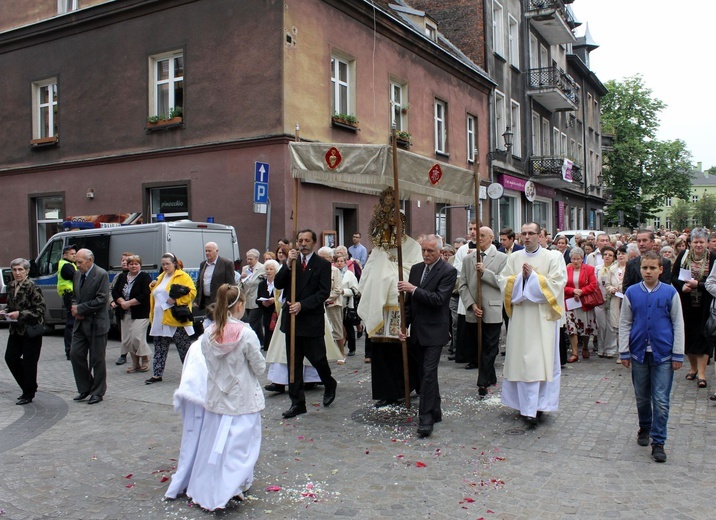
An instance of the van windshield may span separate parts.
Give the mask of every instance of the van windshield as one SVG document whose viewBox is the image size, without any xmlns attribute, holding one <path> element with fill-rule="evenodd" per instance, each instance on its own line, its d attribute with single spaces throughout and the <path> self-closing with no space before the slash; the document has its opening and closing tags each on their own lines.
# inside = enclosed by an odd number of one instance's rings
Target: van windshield
<svg viewBox="0 0 716 520">
<path fill-rule="evenodd" d="M 44 276 L 51 275 L 57 272 L 58 264 L 62 256 L 63 241 L 59 239 L 51 242 L 38 259 L 37 263 L 38 273 L 39 276 Z"/>
</svg>

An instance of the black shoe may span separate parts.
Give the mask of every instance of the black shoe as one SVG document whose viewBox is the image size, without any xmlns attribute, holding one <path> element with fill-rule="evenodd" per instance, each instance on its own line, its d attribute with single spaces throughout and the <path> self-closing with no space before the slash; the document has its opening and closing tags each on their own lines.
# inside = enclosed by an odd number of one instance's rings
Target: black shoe
<svg viewBox="0 0 716 520">
<path fill-rule="evenodd" d="M 538 424 L 538 419 L 535 417 L 526 416 L 522 416 L 523 420 L 526 422 L 529 427 L 536 427 Z"/>
<path fill-rule="evenodd" d="M 357 331 L 357 338 L 360 339 L 363 335 L 363 329 L 361 329 Z"/>
<path fill-rule="evenodd" d="M 71 360 L 71 358 L 69 354 L 66 354 L 66 360 Z"/>
<path fill-rule="evenodd" d="M 285 418 L 291 418 L 303 414 L 307 413 L 307 410 L 305 406 L 306 405 L 302 406 L 295 405 L 290 407 L 287 411 L 283 412 L 282 415 Z"/>
<path fill-rule="evenodd" d="M 88 403 L 90 405 L 96 404 L 102 401 L 104 397 L 96 395 L 92 395 L 89 400 Z"/>
<path fill-rule="evenodd" d="M 74 398 L 72 399 L 75 401 L 81 401 L 85 399 L 90 395 L 89 392 L 83 392 Z"/>
<path fill-rule="evenodd" d="M 120 355 L 116 362 L 114 363 L 117 365 L 122 365 L 126 363 L 126 355 Z"/>
<path fill-rule="evenodd" d="M 396 404 L 398 402 L 394 400 L 379 400 L 374 404 L 374 408 L 381 408 Z"/>
<path fill-rule="evenodd" d="M 316 388 L 318 383 L 312 382 L 308 383 L 304 383 L 304 390 L 312 390 Z"/>
<path fill-rule="evenodd" d="M 477 369 L 478 367 L 476 364 L 472 363 L 467 363 L 469 364 L 465 365 L 464 369 L 469 370 Z"/>
<path fill-rule="evenodd" d="M 506 354 L 506 352 L 501 352 L 500 354 L 501 356 L 505 356 Z"/>
<path fill-rule="evenodd" d="M 351 357 L 356 355 L 356 353 L 354 349 L 353 351 L 349 351 L 347 355 L 347 356 Z"/>
<path fill-rule="evenodd" d="M 29 397 L 23 397 L 19 399 L 18 399 L 16 403 L 16 405 L 23 405 L 31 403 L 33 400 L 33 398 Z"/>
<path fill-rule="evenodd" d="M 455 355 L 449 355 L 448 357 L 448 361 L 455 361 L 456 357 Z"/>
<path fill-rule="evenodd" d="M 334 402 L 336 394 L 337 383 L 334 382 L 331 387 L 326 387 L 323 398 L 323 404 L 325 407 L 329 406 Z"/>
<path fill-rule="evenodd" d="M 544 415 L 544 412 L 542 411 L 537 411 L 536 414 L 536 419 L 539 421 L 541 421 Z"/>
<path fill-rule="evenodd" d="M 429 436 L 433 433 L 433 426 L 434 425 L 431 424 L 427 425 L 419 425 L 417 429 L 417 435 L 421 438 L 425 438 Z"/>
<path fill-rule="evenodd" d="M 652 456 L 655 461 L 661 463 L 666 462 L 667 458 L 663 445 L 656 445 L 656 444 L 652 446 Z"/>
<path fill-rule="evenodd" d="M 478 393 L 480 397 L 485 397 L 488 393 L 488 392 L 487 388 L 482 386 L 478 386 Z"/>
<path fill-rule="evenodd" d="M 716 393 L 712 395 L 709 398 L 709 400 L 714 401 L 716 401 Z"/>
<path fill-rule="evenodd" d="M 284 393 L 285 391 L 285 385 L 281 385 L 273 383 L 270 384 L 265 386 L 265 390 L 272 392 L 280 393 Z"/>
<path fill-rule="evenodd" d="M 153 376 L 146 380 L 145 379 L 145 384 L 149 385 L 154 383 L 161 382 L 163 381 L 162 377 L 157 377 Z"/>
<path fill-rule="evenodd" d="M 640 428 L 638 432 L 637 441 L 638 445 L 643 446 L 648 446 L 650 442 L 650 434 L 649 430 Z"/>
</svg>

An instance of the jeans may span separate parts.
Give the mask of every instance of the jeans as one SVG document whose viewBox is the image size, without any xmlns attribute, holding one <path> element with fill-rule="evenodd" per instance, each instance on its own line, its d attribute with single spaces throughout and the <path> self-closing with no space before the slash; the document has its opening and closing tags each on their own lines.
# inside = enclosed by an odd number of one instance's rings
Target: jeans
<svg viewBox="0 0 716 520">
<path fill-rule="evenodd" d="M 652 353 L 646 352 L 643 364 L 631 359 L 632 373 L 632 379 L 634 387 L 640 428 L 649 430 L 653 445 L 664 445 L 667 438 L 667 425 L 669 410 L 670 395 L 673 379 L 673 370 L 671 360 L 656 364 Z"/>
</svg>

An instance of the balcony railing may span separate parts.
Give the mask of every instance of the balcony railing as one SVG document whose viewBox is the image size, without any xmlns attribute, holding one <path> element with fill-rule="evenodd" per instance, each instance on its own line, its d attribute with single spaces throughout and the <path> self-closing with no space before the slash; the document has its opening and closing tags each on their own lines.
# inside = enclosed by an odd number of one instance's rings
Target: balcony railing
<svg viewBox="0 0 716 520">
<path fill-rule="evenodd" d="M 571 183 L 563 178 L 563 168 L 565 161 L 565 157 L 551 156 L 532 156 L 530 159 L 530 175 L 534 177 L 537 182 L 550 186 L 559 188 L 570 187 L 578 190 L 582 190 L 582 173 L 581 166 L 576 163 L 572 163 L 571 175 L 572 179 Z"/>
<path fill-rule="evenodd" d="M 576 110 L 580 104 L 579 85 L 568 75 L 562 70 L 555 66 L 528 70 L 528 87 L 532 92 L 529 93 L 551 111 L 570 110 Z"/>
<path fill-rule="evenodd" d="M 525 14 L 526 18 L 531 19 L 535 27 L 545 38 L 551 45 L 565 43 L 573 43 L 577 40 L 572 32 L 577 23 L 563 0 L 527 0 L 525 10 Z"/>
</svg>

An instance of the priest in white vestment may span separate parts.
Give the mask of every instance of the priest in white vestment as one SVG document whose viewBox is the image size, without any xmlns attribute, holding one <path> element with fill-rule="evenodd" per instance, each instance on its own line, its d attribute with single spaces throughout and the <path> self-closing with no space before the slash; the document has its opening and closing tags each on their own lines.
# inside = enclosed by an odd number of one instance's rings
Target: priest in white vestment
<svg viewBox="0 0 716 520">
<path fill-rule="evenodd" d="M 498 279 L 504 297 L 505 309 L 510 319 L 510 326 L 508 330 L 501 399 L 503 404 L 517 410 L 533 426 L 542 412 L 557 411 L 559 401 L 560 377 L 559 342 L 559 323 L 564 311 L 564 288 L 566 284 L 566 267 L 560 253 L 548 250 L 539 246 L 538 239 L 540 228 L 535 222 L 522 225 L 522 237 L 525 248 L 508 256 L 507 262 Z"/>
</svg>

